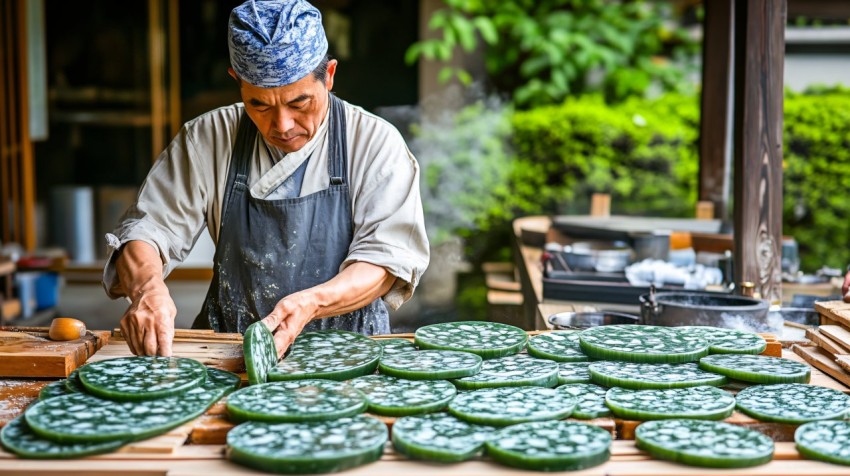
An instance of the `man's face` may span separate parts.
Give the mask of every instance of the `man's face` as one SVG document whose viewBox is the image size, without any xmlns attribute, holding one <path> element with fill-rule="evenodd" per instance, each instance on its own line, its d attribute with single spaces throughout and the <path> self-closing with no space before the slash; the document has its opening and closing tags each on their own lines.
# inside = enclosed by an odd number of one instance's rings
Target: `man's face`
<svg viewBox="0 0 850 476">
<path fill-rule="evenodd" d="M 336 60 L 329 60 L 325 83 L 316 80 L 312 73 L 294 83 L 274 88 L 261 88 L 239 80 L 241 96 L 248 114 L 268 143 L 278 147 L 286 153 L 291 153 L 300 149 L 313 138 L 321 123 L 327 110 L 329 98 L 328 93 L 332 88 L 336 64 Z M 238 80 L 234 71 L 230 68 L 229 73 Z"/>
</svg>

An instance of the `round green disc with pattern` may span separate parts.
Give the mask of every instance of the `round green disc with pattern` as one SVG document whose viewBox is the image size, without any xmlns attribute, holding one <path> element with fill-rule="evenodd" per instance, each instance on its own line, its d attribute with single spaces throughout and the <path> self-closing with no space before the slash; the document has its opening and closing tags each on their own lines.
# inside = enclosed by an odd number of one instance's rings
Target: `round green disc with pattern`
<svg viewBox="0 0 850 476">
<path fill-rule="evenodd" d="M 536 359 L 526 354 L 518 354 L 484 361 L 479 372 L 473 376 L 452 380 L 459 390 L 470 390 L 484 388 L 530 386 L 553 387 L 558 384 L 559 364 L 549 360 Z"/>
<path fill-rule="evenodd" d="M 228 393 L 237 390 L 241 385 L 241 377 L 235 373 L 214 368 L 207 367 L 207 379 L 204 387 L 221 387 Z"/>
<path fill-rule="evenodd" d="M 458 462 L 467 460 L 473 457 L 483 449 L 485 441 L 496 431 L 493 427 L 469 423 L 458 419 L 450 414 L 440 412 L 422 415 L 408 416 L 396 420 L 392 427 L 392 439 L 393 445 L 397 451 L 411 458 L 423 460 L 443 462 Z"/>
<path fill-rule="evenodd" d="M 386 424 L 376 419 L 360 415 L 359 416 L 319 422 L 285 423 L 248 422 L 238 425 L 227 434 L 227 456 L 232 462 L 263 471 L 287 474 L 311 474 L 336 472 L 362 465 L 378 460 L 383 453 L 388 434 Z"/>
<path fill-rule="evenodd" d="M 83 386 L 79 379 L 79 372 L 80 368 L 73 371 L 69 375 L 65 380 L 65 384 L 70 393 L 86 393 L 86 389 Z"/>
<path fill-rule="evenodd" d="M 675 328 L 687 333 L 704 338 L 709 342 L 709 352 L 713 354 L 761 354 L 766 348 L 766 341 L 760 336 L 754 333 L 730 329 L 707 326 L 682 326 Z"/>
<path fill-rule="evenodd" d="M 140 356 L 109 359 L 88 364 L 80 369 L 79 378 L 87 392 L 100 397 L 117 400 L 144 400 L 161 398 L 182 393 L 205 383 L 206 377 L 206 367 L 196 360 L 185 358 Z"/>
<path fill-rule="evenodd" d="M 412 380 L 441 380 L 471 376 L 477 374 L 482 366 L 482 358 L 478 355 L 469 352 L 438 350 L 424 350 L 413 352 L 407 352 L 383 356 L 379 362 L 378 369 L 382 374 Z"/>
<path fill-rule="evenodd" d="M 93 395 L 78 393 L 39 401 L 25 411 L 26 422 L 32 431 L 41 437 L 60 443 L 92 443 L 118 440 L 136 441 L 163 433 L 199 416 L 224 395 L 225 391 L 220 386 L 194 388 L 179 395 L 143 401 L 117 401 L 102 399 Z"/>
<path fill-rule="evenodd" d="M 682 388 L 708 385 L 715 386 L 721 386 L 727 384 L 727 378 L 721 375 L 701 370 L 697 363 L 671 364 L 658 364 L 608 361 L 592 362 L 588 368 L 591 378 L 594 383 L 608 387 L 618 387 L 638 390 L 649 389 Z"/>
<path fill-rule="evenodd" d="M 66 385 L 66 379 L 62 379 L 50 383 L 42 388 L 38 396 L 38 400 L 43 400 L 60 396 L 71 394 L 76 392 L 69 391 Z"/>
<path fill-rule="evenodd" d="M 807 458 L 839 464 L 850 465 L 850 423 L 843 421 L 817 421 L 807 423 L 796 429 L 794 437 L 798 451 Z"/>
<path fill-rule="evenodd" d="M 247 377 L 250 385 L 264 383 L 268 381 L 268 374 L 275 366 L 278 361 L 278 355 L 272 332 L 268 328 L 263 322 L 259 321 L 248 326 L 244 334 L 243 343 L 243 351 Z"/>
<path fill-rule="evenodd" d="M 607 389 L 593 384 L 568 384 L 557 387 L 557 390 L 568 394 L 576 398 L 577 402 L 576 407 L 571 415 L 572 418 L 581 419 L 592 419 L 610 416 L 611 412 L 605 403 L 605 398 Z"/>
<path fill-rule="evenodd" d="M 406 352 L 415 352 L 417 349 L 414 343 L 406 339 L 398 338 L 389 338 L 385 339 L 375 339 L 383 348 L 383 356 L 391 355 Z"/>
<path fill-rule="evenodd" d="M 737 406 L 740 411 L 758 420 L 772 422 L 799 424 L 817 420 L 831 420 L 843 418 L 850 408 L 850 397 L 840 391 L 824 387 L 804 384 L 777 384 L 752 386 L 742 390 L 737 395 Z"/>
<path fill-rule="evenodd" d="M 774 444 L 770 438 L 760 432 L 736 425 L 714 421 L 686 419 L 671 419 L 645 422 L 638 426 L 635 433 L 636 446 L 646 451 L 654 457 L 693 466 L 716 468 L 739 468 L 755 466 L 769 462 L 773 458 Z"/>
<path fill-rule="evenodd" d="M 498 463 L 513 467 L 538 471 L 571 471 L 597 466 L 610 458 L 611 434 L 599 427 L 578 422 L 562 421 L 546 421 L 521 424 L 502 429 L 486 442 L 487 454 Z"/>
<path fill-rule="evenodd" d="M 304 333 L 295 340 L 290 354 L 278 363 L 276 367 L 269 372 L 269 380 L 275 381 L 311 379 L 345 380 L 374 373 L 382 354 L 382 347 L 374 340 L 360 334 L 347 331 L 327 330 Z"/>
<path fill-rule="evenodd" d="M 364 395 L 346 383 L 328 380 L 308 379 L 295 381 L 275 382 L 249 386 L 232 393 L 227 400 L 227 410 L 230 418 L 236 421 L 297 422 L 328 420 L 355 415 L 366 411 L 367 403 Z"/>
<path fill-rule="evenodd" d="M 808 365 L 787 359 L 757 355 L 715 354 L 700 359 L 699 368 L 707 371 L 723 375 L 731 379 L 760 384 L 801 383 L 808 383 L 810 379 L 810 369 Z"/>
<path fill-rule="evenodd" d="M 735 397 L 730 393 L 712 386 L 642 390 L 633 390 L 618 388 L 611 388 L 606 395 L 606 404 L 611 410 L 614 415 L 620 418 L 634 420 L 651 420 L 681 418 L 715 420 L 721 420 L 730 417 L 736 406 Z"/>
<path fill-rule="evenodd" d="M 0 431 L 0 442 L 5 449 L 23 458 L 46 459 L 57 459 L 74 458 L 110 452 L 115 450 L 124 445 L 127 441 L 119 440 L 90 443 L 81 442 L 75 443 L 58 443 L 41 437 L 30 430 L 23 416 L 19 416 L 6 424 Z"/>
<path fill-rule="evenodd" d="M 368 405 L 368 411 L 375 414 L 389 416 L 401 416 L 419 414 L 441 410 L 453 399 L 457 392 L 455 387 L 451 382 L 440 380 L 409 380 L 383 375 L 368 375 L 353 380 L 349 382 L 351 386 L 365 394 Z"/>
<path fill-rule="evenodd" d="M 591 383 L 591 376 L 589 372 L 589 362 L 566 362 L 562 363 L 559 363 L 558 384 L 562 385 L 567 384 L 587 384 Z"/>
<path fill-rule="evenodd" d="M 485 359 L 500 357 L 515 354 L 522 350 L 528 339 L 527 333 L 518 327 L 500 323 L 480 321 L 462 321 L 434 324 L 421 327 L 415 332 L 415 342 L 418 348 L 422 349 L 445 350 L 456 350 L 474 353 Z"/>
<path fill-rule="evenodd" d="M 581 351 L 579 344 L 579 338 L 580 332 L 576 331 L 556 331 L 548 333 L 541 334 L 534 337 L 529 340 L 527 346 L 527 351 L 529 355 L 543 359 L 547 359 L 560 362 L 585 362 L 589 360 L 587 356 Z"/>
<path fill-rule="evenodd" d="M 501 388 L 487 388 L 459 394 L 449 403 L 448 410 L 451 414 L 465 421 L 478 424 L 497 426 L 505 426 L 525 422 L 568 418 L 573 411 L 577 403 L 576 399 L 564 392 L 560 392 L 555 389 L 539 387 L 503 387 Z"/>
<path fill-rule="evenodd" d="M 579 337 L 581 351 L 593 359 L 648 363 L 676 363 L 693 362 L 708 354 L 708 343 L 705 339 L 668 327 L 641 325 L 608 325 L 591 328 L 581 332 Z"/>
</svg>

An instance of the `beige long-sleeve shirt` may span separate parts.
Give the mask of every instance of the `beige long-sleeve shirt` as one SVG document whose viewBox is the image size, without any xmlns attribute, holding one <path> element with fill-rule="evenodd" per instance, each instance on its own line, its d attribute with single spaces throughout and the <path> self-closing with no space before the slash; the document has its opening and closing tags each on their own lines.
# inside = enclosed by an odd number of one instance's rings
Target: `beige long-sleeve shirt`
<svg viewBox="0 0 850 476">
<path fill-rule="evenodd" d="M 126 213 L 113 233 L 106 235 L 109 252 L 103 283 L 108 295 L 113 298 L 121 297 L 113 255 L 127 241 L 141 240 L 157 248 L 164 263 L 164 277 L 184 260 L 203 231 L 208 228 L 214 242 L 218 240 L 226 183 L 239 120 L 244 109 L 242 102 L 211 111 L 187 123 L 158 158 L 140 190 L 137 201 Z M 395 286 L 383 299 L 394 310 L 411 296 L 429 262 L 429 245 L 426 235 L 419 189 L 419 171 L 417 163 L 398 131 L 385 120 L 345 102 L 348 156 L 348 174 L 354 231 L 348 254 L 339 270 L 359 260 L 384 267 L 398 279 Z M 259 133 L 249 179 L 250 192 L 255 198 L 274 199 L 277 187 L 309 158 L 300 193 L 305 196 L 328 188 L 328 118 L 327 113 L 314 137 L 300 150 L 287 154 L 268 144 Z"/>
</svg>

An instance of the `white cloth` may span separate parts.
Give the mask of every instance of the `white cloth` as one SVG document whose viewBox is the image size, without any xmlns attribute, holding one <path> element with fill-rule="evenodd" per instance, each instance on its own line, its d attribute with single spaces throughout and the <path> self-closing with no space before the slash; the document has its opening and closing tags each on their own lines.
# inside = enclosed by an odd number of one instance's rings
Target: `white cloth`
<svg viewBox="0 0 850 476">
<path fill-rule="evenodd" d="M 217 242 L 232 148 L 244 106 L 239 103 L 214 110 L 186 123 L 168 147 L 161 153 L 140 190 L 137 202 L 129 209 L 114 232 L 105 236 L 110 250 L 102 281 L 108 295 L 113 298 L 121 297 L 113 257 L 115 251 L 130 240 L 141 240 L 157 248 L 164 263 L 164 277 L 185 259 L 205 227 L 209 228 L 213 240 Z M 399 132 L 385 120 L 345 102 L 348 155 L 348 172 L 354 227 L 352 244 L 340 270 L 357 261 L 366 262 L 383 267 L 398 278 L 394 287 L 383 299 L 391 309 L 396 309 L 411 296 L 429 262 L 429 251 L 419 190 L 419 167 Z M 259 133 L 249 180 L 251 194 L 256 198 L 266 199 L 309 157 L 300 196 L 305 196 L 328 188 L 327 113 L 314 137 L 301 150 L 286 154 L 267 144 Z"/>
</svg>

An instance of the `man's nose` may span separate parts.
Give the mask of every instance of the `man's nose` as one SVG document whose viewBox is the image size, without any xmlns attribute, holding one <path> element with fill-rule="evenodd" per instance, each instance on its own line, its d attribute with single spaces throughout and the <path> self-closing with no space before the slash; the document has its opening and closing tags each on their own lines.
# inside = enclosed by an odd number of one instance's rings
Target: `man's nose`
<svg viewBox="0 0 850 476">
<path fill-rule="evenodd" d="M 281 132 L 285 132 L 290 130 L 294 128 L 295 124 L 294 117 L 291 111 L 288 110 L 288 108 L 283 107 L 276 109 L 276 114 L 274 120 L 273 127 Z"/>
</svg>

